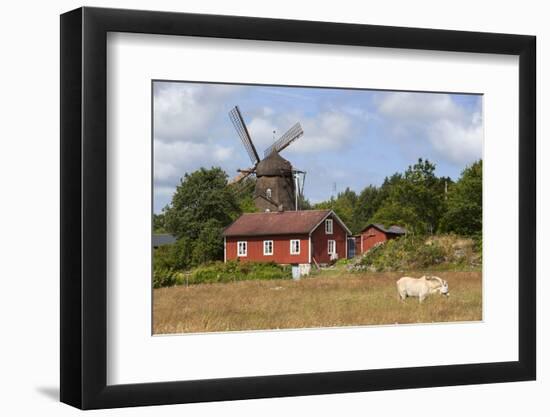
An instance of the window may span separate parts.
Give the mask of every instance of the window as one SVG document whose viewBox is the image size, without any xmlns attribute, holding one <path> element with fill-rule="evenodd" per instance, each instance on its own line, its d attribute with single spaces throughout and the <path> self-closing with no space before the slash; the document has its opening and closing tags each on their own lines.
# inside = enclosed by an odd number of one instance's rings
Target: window
<svg viewBox="0 0 550 417">
<path fill-rule="evenodd" d="M 328 240 L 328 254 L 331 255 L 336 253 L 336 241 L 334 240 Z"/>
<path fill-rule="evenodd" d="M 266 197 L 270 199 L 271 199 L 272 195 L 272 190 L 269 188 L 267 188 L 266 191 Z"/>
<path fill-rule="evenodd" d="M 263 242 L 263 254 L 266 255 L 273 255 L 273 241 L 271 240 L 266 240 L 264 241 Z"/>
<path fill-rule="evenodd" d="M 238 244 L 238 251 L 237 255 L 240 257 L 248 256 L 247 255 L 247 242 L 245 241 L 239 241 Z"/>
<path fill-rule="evenodd" d="M 290 253 L 291 255 L 295 255 L 300 254 L 300 240 L 291 240 L 290 243 Z"/>
<path fill-rule="evenodd" d="M 328 234 L 333 234 L 333 220 L 331 219 L 327 219 L 325 222 L 325 233 Z"/>
</svg>

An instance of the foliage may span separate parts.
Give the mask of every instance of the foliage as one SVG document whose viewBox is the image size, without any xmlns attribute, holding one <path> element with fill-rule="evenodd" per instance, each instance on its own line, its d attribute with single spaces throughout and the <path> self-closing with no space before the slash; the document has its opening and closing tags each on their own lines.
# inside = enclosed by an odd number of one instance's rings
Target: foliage
<svg viewBox="0 0 550 417">
<path fill-rule="evenodd" d="M 309 200 L 302 195 L 299 195 L 298 198 L 298 204 L 299 210 L 311 210 L 313 207 Z"/>
<path fill-rule="evenodd" d="M 153 214 L 153 232 L 156 233 L 166 233 L 166 228 L 165 230 L 164 222 L 165 218 L 164 217 L 164 213 L 160 213 L 162 214 Z"/>
<path fill-rule="evenodd" d="M 214 219 L 209 219 L 204 225 L 197 239 L 194 243 L 191 256 L 193 265 L 198 265 L 212 260 L 223 259 L 223 239 L 222 232 L 223 228 L 218 220 Z"/>
<path fill-rule="evenodd" d="M 165 229 L 177 237 L 177 244 L 164 246 L 155 250 L 154 267 L 184 270 L 204 262 L 223 259 L 223 243 L 222 230 L 242 213 L 246 196 L 239 195 L 233 187 L 229 187 L 227 183 L 227 176 L 223 170 L 217 167 L 209 169 L 202 168 L 186 175 L 180 182 L 172 198 L 171 204 L 165 208 L 163 213 Z"/>
<path fill-rule="evenodd" d="M 153 255 L 153 263 L 154 269 L 166 269 L 181 270 L 188 269 L 192 264 L 192 255 L 194 243 L 191 239 L 185 237 L 180 239 L 179 239 L 173 244 L 169 244 L 161 246 L 154 250 Z"/>
<path fill-rule="evenodd" d="M 382 200 L 379 198 L 382 193 L 381 188 L 370 185 L 363 189 L 357 198 L 356 204 L 353 210 L 353 223 L 349 226 L 354 234 L 359 233 L 368 223 L 378 209 Z"/>
<path fill-rule="evenodd" d="M 369 184 L 358 194 L 349 188 L 328 200 L 315 204 L 316 209 L 332 209 L 356 235 L 369 223 L 381 223 L 387 226 L 394 225 L 399 225 L 407 228 L 409 232 L 423 235 L 437 233 L 442 217 L 446 211 L 446 202 L 445 197 L 446 187 L 452 186 L 452 180 L 447 177 L 437 177 L 435 173 L 436 165 L 427 160 L 419 159 L 417 163 L 411 166 L 403 173 L 396 173 L 386 178 L 380 188 Z"/>
<path fill-rule="evenodd" d="M 388 191 L 388 195 L 373 217 L 373 221 L 387 225 L 396 224 L 406 226 L 411 232 L 422 234 L 435 233 L 444 210 L 444 184 L 447 178 L 440 179 L 435 176 L 435 165 L 426 160 L 419 159 L 417 163 L 407 169 L 401 178 L 397 177 L 394 183 Z"/>
<path fill-rule="evenodd" d="M 366 269 L 372 271 L 399 271 L 443 267 L 451 268 L 456 267 L 478 267 L 481 263 L 479 248 L 473 239 L 467 239 L 454 235 L 433 236 L 427 239 L 418 235 L 407 235 L 375 246 L 368 251 L 358 260 L 355 269 L 360 270 Z"/>
<path fill-rule="evenodd" d="M 253 177 L 248 177 L 237 183 L 231 185 L 238 205 L 241 213 L 248 213 L 257 211 L 254 201 L 254 193 L 256 181 Z"/>
<path fill-rule="evenodd" d="M 178 282 L 178 273 L 172 269 L 166 268 L 155 268 L 153 274 L 153 284 L 154 288 L 167 287 L 176 285 Z"/>
<path fill-rule="evenodd" d="M 356 193 L 348 187 L 342 192 L 338 193 L 335 199 L 333 196 L 330 200 L 315 204 L 314 209 L 332 209 L 353 232 L 355 227 L 354 216 L 354 208 L 356 207 L 358 198 Z"/>
<path fill-rule="evenodd" d="M 463 171 L 459 180 L 449 190 L 449 197 L 447 203 L 447 210 L 441 220 L 441 229 L 446 232 L 452 232 L 463 235 L 473 235 L 480 234 L 482 230 L 482 161 L 480 160 L 468 167 Z"/>
<path fill-rule="evenodd" d="M 186 173 L 184 178 L 180 182 L 172 198 L 170 206 L 165 209 L 165 226 L 167 230 L 178 238 L 186 237 L 192 239 L 197 239 L 203 228 L 213 220 L 217 221 L 221 228 L 228 225 L 241 213 L 235 194 L 231 188 L 227 186 L 227 176 L 221 168 L 216 167 L 209 169 L 202 168 L 190 174 Z"/>
<path fill-rule="evenodd" d="M 217 262 L 206 264 L 193 269 L 189 274 L 188 283 L 191 284 L 216 283 L 224 283 L 237 281 L 258 280 L 292 279 L 290 266 L 279 265 L 274 263 L 228 261 L 227 263 Z"/>
</svg>

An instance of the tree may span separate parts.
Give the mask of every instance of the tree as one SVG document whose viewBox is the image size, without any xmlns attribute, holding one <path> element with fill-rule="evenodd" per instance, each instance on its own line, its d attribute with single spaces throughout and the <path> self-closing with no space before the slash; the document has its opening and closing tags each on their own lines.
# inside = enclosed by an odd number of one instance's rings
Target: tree
<svg viewBox="0 0 550 417">
<path fill-rule="evenodd" d="M 354 218 L 353 214 L 357 203 L 357 194 L 348 187 L 342 192 L 338 193 L 336 198 L 333 197 L 329 200 L 315 204 L 314 209 L 332 209 L 344 223 L 353 230 Z"/>
<path fill-rule="evenodd" d="M 408 167 L 403 176 L 394 176 L 391 182 L 387 187 L 387 196 L 373 217 L 374 221 L 382 223 L 386 225 L 399 224 L 406 226 L 415 233 L 435 233 L 444 210 L 444 183 L 435 176 L 435 165 L 426 160 L 419 159 L 417 163 Z"/>
<path fill-rule="evenodd" d="M 470 166 L 464 169 L 458 181 L 450 187 L 448 192 L 447 209 L 441 220 L 441 229 L 446 232 L 452 232 L 463 235 L 476 235 L 481 233 L 482 229 L 482 161 L 479 160 Z"/>
<path fill-rule="evenodd" d="M 223 259 L 223 239 L 222 232 L 223 228 L 217 219 L 209 219 L 203 227 L 196 241 L 194 242 L 194 246 L 192 252 L 192 263 L 195 265 L 218 259 Z"/>
<path fill-rule="evenodd" d="M 164 211 L 164 223 L 166 230 L 176 236 L 177 242 L 169 248 L 164 249 L 159 255 L 163 254 L 166 262 L 171 264 L 173 269 L 186 269 L 204 262 L 223 259 L 223 243 L 222 232 L 224 227 L 228 225 L 242 213 L 242 211 L 233 188 L 228 186 L 226 173 L 218 167 L 208 169 L 202 168 L 190 174 L 186 174 L 177 187 L 170 204 Z"/>
<path fill-rule="evenodd" d="M 353 224 L 352 233 L 359 233 L 368 223 L 380 206 L 381 200 L 378 198 L 381 192 L 380 188 L 370 185 L 363 189 L 357 198 L 353 213 Z"/>
<path fill-rule="evenodd" d="M 254 193 L 256 181 L 254 178 L 248 177 L 237 183 L 232 184 L 232 188 L 235 194 L 236 199 L 240 209 L 240 213 L 244 213 L 257 212 L 258 210 L 255 204 L 254 199 Z"/>
<path fill-rule="evenodd" d="M 162 214 L 153 214 L 153 229 L 154 233 L 166 233 L 166 228 L 165 230 L 164 222 L 165 218 L 164 217 L 164 213 L 160 213 Z"/>
<path fill-rule="evenodd" d="M 241 212 L 238 202 L 232 189 L 227 186 L 227 176 L 221 168 L 215 167 L 210 169 L 202 168 L 190 174 L 186 174 L 177 187 L 170 204 L 165 210 L 165 229 L 179 238 L 186 237 L 192 239 L 198 239 L 203 228 L 212 220 L 216 220 L 221 228 L 231 223 Z"/>
</svg>

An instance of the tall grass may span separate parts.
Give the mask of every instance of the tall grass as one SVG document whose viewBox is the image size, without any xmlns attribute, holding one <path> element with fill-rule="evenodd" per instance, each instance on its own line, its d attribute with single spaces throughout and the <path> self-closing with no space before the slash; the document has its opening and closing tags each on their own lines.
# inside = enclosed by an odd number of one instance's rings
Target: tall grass
<svg viewBox="0 0 550 417">
<path fill-rule="evenodd" d="M 347 273 L 339 269 L 334 275 L 326 274 L 298 281 L 288 280 L 243 281 L 226 284 L 179 286 L 155 290 L 153 301 L 153 322 L 155 334 L 171 333 L 272 329 L 309 328 L 344 326 L 465 321 L 482 320 L 482 281 L 480 272 L 442 272 L 437 274 L 449 282 L 450 297 L 433 294 L 421 304 L 413 297 L 403 302 L 397 301 L 396 280 L 402 275 L 396 272 L 384 273 Z M 420 276 L 420 272 L 408 271 L 411 276 Z"/>
</svg>

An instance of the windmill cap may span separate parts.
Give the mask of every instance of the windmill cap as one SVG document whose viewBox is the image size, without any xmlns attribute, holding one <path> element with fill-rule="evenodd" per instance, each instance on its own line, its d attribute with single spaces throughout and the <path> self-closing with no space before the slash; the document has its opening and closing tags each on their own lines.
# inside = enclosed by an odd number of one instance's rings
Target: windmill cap
<svg viewBox="0 0 550 417">
<path fill-rule="evenodd" d="M 279 155 L 281 154 L 275 151 L 268 156 L 259 162 L 256 169 L 256 176 L 270 176 L 291 175 L 292 170 L 292 166 L 290 162 Z"/>
</svg>

